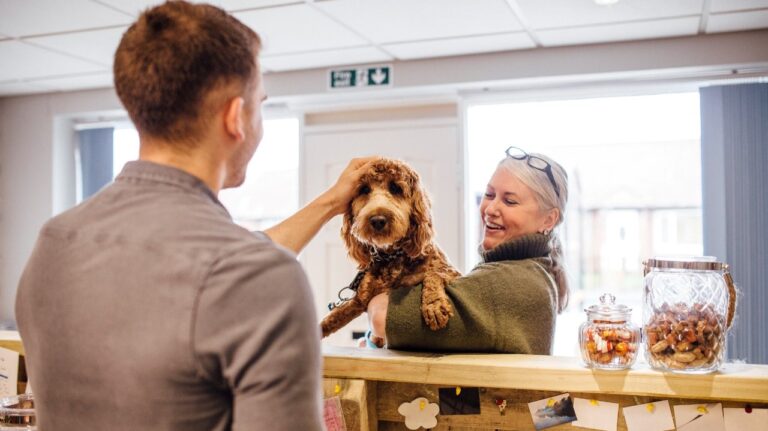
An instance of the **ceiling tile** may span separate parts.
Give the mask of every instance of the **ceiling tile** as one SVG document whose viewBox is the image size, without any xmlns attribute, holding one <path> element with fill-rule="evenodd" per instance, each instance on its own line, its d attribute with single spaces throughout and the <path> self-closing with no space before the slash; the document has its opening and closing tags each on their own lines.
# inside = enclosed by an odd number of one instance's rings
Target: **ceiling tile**
<svg viewBox="0 0 768 431">
<path fill-rule="evenodd" d="M 367 42 L 320 12 L 305 4 L 275 8 L 271 8 L 235 13 L 236 17 L 256 31 L 261 37 L 264 45 L 263 54 L 268 55 L 290 53 L 366 45 Z"/>
<path fill-rule="evenodd" d="M 303 3 L 303 0 L 194 0 L 193 3 L 208 3 L 222 8 L 229 11 L 249 9 L 297 3 Z M 114 8 L 136 16 L 147 8 L 161 4 L 166 0 L 94 0 L 100 3 L 106 4 Z"/>
<path fill-rule="evenodd" d="M 604 25 L 584 27 L 557 29 L 535 31 L 536 35 L 544 46 L 555 46 L 584 44 L 658 38 L 691 35 L 698 34 L 699 17 L 680 18 Z"/>
<path fill-rule="evenodd" d="M 164 3 L 164 0 L 92 0 L 94 1 L 111 7 L 133 16 L 134 18 L 146 9 L 150 7 Z"/>
<path fill-rule="evenodd" d="M 768 9 L 755 11 L 714 14 L 710 15 L 707 24 L 706 32 L 709 33 L 747 30 L 763 28 L 768 28 Z"/>
<path fill-rule="evenodd" d="M 69 0 L 65 1 L 49 0 L 0 0 L 0 32 L 14 37 L 47 34 L 94 28 L 100 28 L 130 23 L 132 18 L 125 14 L 96 3 L 85 0 Z"/>
<path fill-rule="evenodd" d="M 103 71 L 107 68 L 88 62 L 17 41 L 11 40 L 0 42 L 0 58 L 3 62 L 3 67 L 0 67 L 0 81 L 15 79 L 24 79 L 47 76 Z"/>
<path fill-rule="evenodd" d="M 39 85 L 51 88 L 58 91 L 65 91 L 96 88 L 105 88 L 113 86 L 113 77 L 111 73 L 98 73 L 94 74 L 86 74 L 46 79 L 36 79 L 28 82 Z"/>
<path fill-rule="evenodd" d="M 278 72 L 282 71 L 313 68 L 379 62 L 391 61 L 393 59 L 378 49 L 371 47 L 364 47 L 360 48 L 354 48 L 306 53 L 274 56 L 264 56 L 260 58 L 260 63 L 270 70 Z"/>
<path fill-rule="evenodd" d="M 230 11 L 268 7 L 281 5 L 306 3 L 302 0 L 214 0 L 208 2 Z"/>
<path fill-rule="evenodd" d="M 532 48 L 536 45 L 526 33 L 520 32 L 504 34 L 435 40 L 420 42 L 402 43 L 384 45 L 381 47 L 401 60 L 459 55 L 466 54 Z"/>
<path fill-rule="evenodd" d="M 25 40 L 25 42 L 59 51 L 64 53 L 94 61 L 106 66 L 111 67 L 114 55 L 123 33 L 126 31 L 127 27 L 119 27 L 117 28 L 70 33 L 58 35 L 30 38 Z"/>
<path fill-rule="evenodd" d="M 33 83 L 12 81 L 13 82 L 0 82 L 0 97 L 16 95 L 39 93 L 44 93 L 52 91 L 52 89 L 39 85 Z"/>
<path fill-rule="evenodd" d="M 714 13 L 721 12 L 744 10 L 753 9 L 768 8 L 768 0 L 712 0 L 710 8 L 710 12 Z"/>
<path fill-rule="evenodd" d="M 520 6 L 524 18 L 532 29 L 545 29 L 631 21 L 640 21 L 670 17 L 679 17 L 689 15 L 700 15 L 704 0 L 624 0 L 612 5 L 598 5 L 592 0 L 515 0 Z"/>
<path fill-rule="evenodd" d="M 502 0 L 422 0 L 418 1 L 406 0 L 336 0 L 316 3 L 317 7 L 321 8 L 375 43 L 389 43 L 465 36 L 520 31 L 522 28 L 506 2 Z"/>
</svg>

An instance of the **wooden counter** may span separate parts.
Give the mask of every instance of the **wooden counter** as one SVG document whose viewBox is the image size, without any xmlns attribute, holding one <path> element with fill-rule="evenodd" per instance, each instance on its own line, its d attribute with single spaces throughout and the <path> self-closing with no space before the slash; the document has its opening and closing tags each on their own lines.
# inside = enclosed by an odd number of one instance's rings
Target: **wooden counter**
<svg viewBox="0 0 768 431">
<path fill-rule="evenodd" d="M 599 371 L 584 367 L 578 358 L 524 355 L 476 354 L 457 354 L 447 355 L 350 348 L 325 347 L 323 351 L 325 384 L 324 391 L 327 397 L 338 395 L 342 398 L 348 429 L 406 429 L 402 423 L 403 419 L 397 412 L 398 405 L 422 395 L 432 402 L 438 402 L 437 389 L 441 387 L 479 387 L 481 395 L 481 415 L 438 416 L 438 429 L 534 429 L 526 403 L 569 391 L 572 396 L 620 403 L 622 407 L 669 399 L 671 404 L 691 404 L 706 401 L 723 402 L 724 407 L 744 407 L 747 402 L 756 408 L 768 407 L 768 365 L 726 364 L 718 373 L 698 375 L 663 373 L 652 370 L 645 364 L 637 364 L 627 371 Z M 494 403 L 497 398 L 506 399 L 509 405 L 503 417 Z M 619 413 L 619 430 L 627 430 L 623 418 Z M 549 429 L 579 429 L 569 424 Z"/>
</svg>

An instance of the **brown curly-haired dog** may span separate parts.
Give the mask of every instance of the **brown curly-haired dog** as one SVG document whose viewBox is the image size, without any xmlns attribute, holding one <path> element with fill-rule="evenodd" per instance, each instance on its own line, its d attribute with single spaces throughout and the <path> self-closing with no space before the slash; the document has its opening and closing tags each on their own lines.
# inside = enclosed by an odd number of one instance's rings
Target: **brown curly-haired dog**
<svg viewBox="0 0 768 431">
<path fill-rule="evenodd" d="M 367 309 L 368 302 L 375 296 L 392 288 L 411 287 L 423 282 L 421 311 L 425 322 L 433 331 L 445 327 L 453 313 L 445 293 L 445 285 L 460 275 L 433 240 L 434 234 L 429 200 L 421 185 L 418 174 L 402 161 L 383 158 L 372 163 L 368 171 L 361 178 L 358 193 L 351 203 L 345 215 L 341 233 L 349 254 L 358 264 L 359 274 L 349 288 L 356 292 L 352 298 L 338 302 L 321 323 L 323 338 L 344 326 Z"/>
</svg>

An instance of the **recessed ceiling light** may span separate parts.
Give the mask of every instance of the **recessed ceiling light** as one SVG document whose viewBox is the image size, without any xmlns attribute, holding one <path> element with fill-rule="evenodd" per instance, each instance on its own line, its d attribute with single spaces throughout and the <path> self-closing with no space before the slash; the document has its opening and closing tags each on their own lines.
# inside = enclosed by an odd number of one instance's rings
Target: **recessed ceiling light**
<svg viewBox="0 0 768 431">
<path fill-rule="evenodd" d="M 593 0 L 595 4 L 603 6 L 608 5 L 612 5 L 618 3 L 619 0 Z"/>
</svg>

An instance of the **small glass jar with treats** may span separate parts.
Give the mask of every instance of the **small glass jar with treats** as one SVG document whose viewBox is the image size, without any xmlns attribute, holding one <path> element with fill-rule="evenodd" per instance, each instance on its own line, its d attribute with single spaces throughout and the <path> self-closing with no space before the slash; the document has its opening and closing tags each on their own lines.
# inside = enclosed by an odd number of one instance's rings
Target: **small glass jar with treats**
<svg viewBox="0 0 768 431">
<path fill-rule="evenodd" d="M 640 339 L 640 329 L 631 323 L 631 309 L 624 305 L 615 305 L 615 296 L 606 293 L 601 296 L 599 305 L 593 305 L 585 309 L 587 316 L 587 321 L 580 326 L 579 333 L 580 350 L 583 361 L 588 367 L 609 370 L 618 370 L 630 368 L 636 360 Z"/>
</svg>

